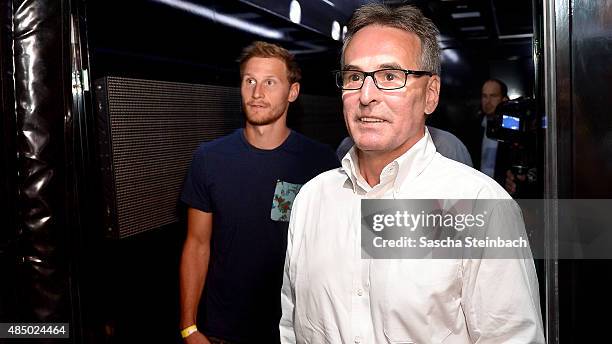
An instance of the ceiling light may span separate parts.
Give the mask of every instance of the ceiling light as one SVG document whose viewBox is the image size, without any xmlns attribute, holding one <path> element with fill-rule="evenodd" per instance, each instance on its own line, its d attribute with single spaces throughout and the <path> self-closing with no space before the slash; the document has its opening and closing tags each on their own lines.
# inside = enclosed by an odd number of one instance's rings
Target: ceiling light
<svg viewBox="0 0 612 344">
<path fill-rule="evenodd" d="M 459 57 L 456 51 L 448 49 L 446 49 L 442 51 L 442 58 L 453 63 L 458 63 L 459 61 Z"/>
<path fill-rule="evenodd" d="M 451 16 L 453 19 L 457 19 L 472 18 L 480 17 L 480 12 L 474 11 L 472 12 L 466 12 L 452 13 Z"/>
<path fill-rule="evenodd" d="M 532 38 L 534 34 L 530 33 L 525 33 L 527 34 L 521 34 L 505 35 L 501 35 L 497 38 L 502 39 L 513 39 L 528 38 Z"/>
<path fill-rule="evenodd" d="M 333 21 L 332 25 L 331 36 L 334 40 L 338 40 L 340 39 L 341 29 L 339 22 L 335 21 Z"/>
<path fill-rule="evenodd" d="M 153 1 L 167 5 L 220 23 L 229 26 L 267 38 L 272 39 L 280 40 L 284 38 L 284 34 L 282 32 L 249 22 L 242 19 L 217 12 L 207 7 L 181 0 L 153 0 Z"/>
<path fill-rule="evenodd" d="M 478 31 L 482 31 L 485 30 L 485 26 L 472 26 L 468 27 L 461 27 L 460 30 L 466 32 Z"/>
<path fill-rule="evenodd" d="M 296 0 L 292 0 L 290 4 L 289 15 L 291 22 L 299 24 L 301 21 L 301 7 L 298 1 Z"/>
</svg>

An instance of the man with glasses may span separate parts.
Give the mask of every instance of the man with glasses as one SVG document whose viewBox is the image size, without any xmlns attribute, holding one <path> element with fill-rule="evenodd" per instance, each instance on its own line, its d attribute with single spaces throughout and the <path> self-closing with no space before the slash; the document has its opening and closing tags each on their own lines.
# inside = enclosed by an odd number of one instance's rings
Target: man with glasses
<svg viewBox="0 0 612 344">
<path fill-rule="evenodd" d="M 438 152 L 444 156 L 451 159 L 465 164 L 472 167 L 472 161 L 469 153 L 465 145 L 454 135 L 446 131 L 428 126 L 426 127 Z M 359 89 L 362 87 L 365 79 L 365 74 L 351 77 L 355 78 L 360 78 L 361 82 L 356 83 L 344 78 L 350 78 L 353 71 L 338 71 L 336 74 L 336 83 L 339 88 L 349 91 L 351 87 Z M 394 70 L 380 70 L 373 74 L 374 81 L 378 88 L 388 90 L 394 89 L 397 85 L 385 80 L 385 76 L 388 79 L 393 77 L 383 74 Z M 339 161 L 343 158 L 354 145 L 353 139 L 349 136 L 344 139 L 339 145 L 336 151 Z M 411 73 L 419 74 L 421 72 L 409 71 L 403 71 L 395 81 L 399 81 L 403 80 L 402 88 L 407 80 L 404 74 Z"/>
<path fill-rule="evenodd" d="M 244 50 L 240 60 L 241 94 L 246 120 L 245 126 L 222 138 L 202 144 L 196 151 L 186 179 L 181 199 L 188 207 L 188 228 L 181 261 L 180 272 L 181 334 L 187 344 L 228 343 L 279 343 L 280 302 L 278 292 L 281 286 L 288 223 L 292 202 L 301 185 L 321 172 L 337 167 L 338 162 L 331 148 L 316 142 L 288 128 L 286 123 L 289 104 L 297 99 L 299 92 L 300 70 L 292 55 L 286 50 L 276 45 L 263 42 L 255 42 Z M 201 312 L 197 312 L 202 294 Z"/>
<path fill-rule="evenodd" d="M 356 147 L 343 158 L 341 168 L 321 174 L 305 185 L 295 200 L 290 223 L 282 291 L 281 343 L 544 343 L 536 275 L 532 259 L 361 259 L 361 200 L 377 198 L 396 199 L 510 199 L 509 195 L 493 180 L 468 166 L 443 157 L 438 153 L 425 126 L 425 117 L 437 107 L 440 88 L 440 62 L 437 41 L 438 29 L 417 8 L 410 6 L 393 8 L 380 4 L 369 4 L 358 8 L 349 23 L 341 60 L 342 70 L 336 73 L 337 84 L 342 90 L 343 111 L 346 125 Z"/>
</svg>

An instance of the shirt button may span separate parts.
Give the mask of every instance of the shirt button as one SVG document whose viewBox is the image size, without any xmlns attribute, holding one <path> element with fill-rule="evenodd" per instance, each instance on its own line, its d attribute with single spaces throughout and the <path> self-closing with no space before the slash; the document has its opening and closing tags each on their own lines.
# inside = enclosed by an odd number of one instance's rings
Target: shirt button
<svg viewBox="0 0 612 344">
<path fill-rule="evenodd" d="M 358 289 L 357 291 L 357 295 L 360 296 L 364 295 L 363 294 L 363 290 L 362 289 Z"/>
<path fill-rule="evenodd" d="M 360 336 L 356 336 L 354 340 L 355 343 L 357 344 L 361 343 L 361 338 Z"/>
</svg>

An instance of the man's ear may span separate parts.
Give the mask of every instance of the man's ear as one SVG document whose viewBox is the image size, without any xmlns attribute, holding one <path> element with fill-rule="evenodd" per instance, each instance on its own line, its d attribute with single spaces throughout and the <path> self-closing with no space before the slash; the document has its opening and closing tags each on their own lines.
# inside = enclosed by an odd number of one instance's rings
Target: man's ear
<svg viewBox="0 0 612 344">
<path fill-rule="evenodd" d="M 426 94 L 425 114 L 429 114 L 433 113 L 436 108 L 438 104 L 440 91 L 440 78 L 438 75 L 434 75 L 429 78 L 427 85 Z"/>
<path fill-rule="evenodd" d="M 291 84 L 289 92 L 288 101 L 291 102 L 295 101 L 299 95 L 300 88 L 300 84 L 298 82 L 294 82 L 296 83 Z"/>
</svg>

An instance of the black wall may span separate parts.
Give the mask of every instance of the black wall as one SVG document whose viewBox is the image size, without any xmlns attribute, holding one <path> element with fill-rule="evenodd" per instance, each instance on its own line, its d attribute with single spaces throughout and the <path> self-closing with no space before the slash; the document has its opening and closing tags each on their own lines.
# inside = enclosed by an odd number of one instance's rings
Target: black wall
<svg viewBox="0 0 612 344">
<path fill-rule="evenodd" d="M 568 20 L 557 21 L 557 67 L 565 67 L 557 71 L 558 140 L 556 150 L 559 166 L 555 172 L 559 185 L 559 198 L 606 199 L 612 197 L 612 118 L 609 113 L 612 106 L 610 82 L 612 78 L 612 68 L 608 61 L 612 61 L 612 1 L 593 1 L 580 0 L 570 2 L 556 1 L 558 16 Z M 559 265 L 559 310 L 561 342 L 576 343 L 605 341 L 606 334 L 598 330 L 608 327 L 607 317 L 601 315 L 612 306 L 612 302 L 608 296 L 612 264 L 611 260 L 562 260 Z"/>
</svg>

